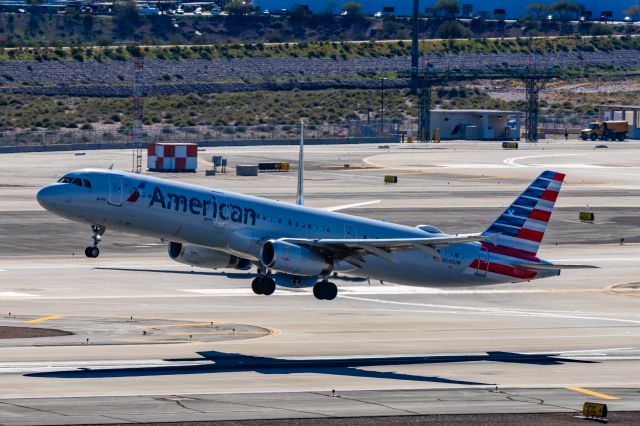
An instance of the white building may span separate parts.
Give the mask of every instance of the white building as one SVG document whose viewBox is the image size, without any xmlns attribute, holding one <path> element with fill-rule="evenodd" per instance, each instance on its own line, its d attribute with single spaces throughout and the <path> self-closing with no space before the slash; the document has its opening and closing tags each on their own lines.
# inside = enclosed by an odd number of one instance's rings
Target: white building
<svg viewBox="0 0 640 426">
<path fill-rule="evenodd" d="M 431 112 L 431 129 L 439 129 L 440 139 L 483 140 L 516 140 L 520 139 L 521 118 L 522 113 L 515 111 L 481 110 L 435 110 Z"/>
</svg>

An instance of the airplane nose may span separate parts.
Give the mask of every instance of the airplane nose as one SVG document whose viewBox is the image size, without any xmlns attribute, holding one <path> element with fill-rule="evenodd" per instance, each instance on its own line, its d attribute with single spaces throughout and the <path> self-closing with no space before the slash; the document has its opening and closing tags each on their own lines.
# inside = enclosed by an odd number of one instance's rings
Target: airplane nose
<svg viewBox="0 0 640 426">
<path fill-rule="evenodd" d="M 37 192 L 36 198 L 38 202 L 41 206 L 47 210 L 52 210 L 56 204 L 60 202 L 60 196 L 58 188 L 58 185 L 52 184 L 54 185 L 48 185 L 44 187 Z"/>
</svg>

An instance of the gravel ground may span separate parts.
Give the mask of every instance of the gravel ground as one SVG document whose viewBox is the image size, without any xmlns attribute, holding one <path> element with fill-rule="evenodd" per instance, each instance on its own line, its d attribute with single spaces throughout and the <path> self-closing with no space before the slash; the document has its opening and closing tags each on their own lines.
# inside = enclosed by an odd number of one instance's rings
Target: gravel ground
<svg viewBox="0 0 640 426">
<path fill-rule="evenodd" d="M 347 75 L 372 75 L 384 72 L 397 72 L 408 71 L 410 57 L 331 59 L 305 58 L 248 58 L 201 60 L 149 60 L 145 62 L 144 74 L 147 86 L 162 85 L 170 86 L 198 83 L 254 82 L 258 80 L 304 80 L 308 78 L 335 78 Z M 113 87 L 118 93 L 125 89 L 129 93 L 133 73 L 129 62 L 88 60 L 84 61 L 6 61 L 1 63 L 0 84 L 22 93 L 36 88 L 39 92 L 57 89 L 61 95 L 72 86 L 90 87 L 95 86 Z M 466 70 L 500 68 L 507 66 L 523 66 L 530 64 L 537 66 L 580 67 L 617 65 L 631 68 L 640 66 L 640 52 L 632 50 L 623 50 L 608 52 L 559 52 L 542 55 L 531 55 L 520 53 L 504 53 L 490 54 L 478 53 L 454 55 L 450 54 L 429 56 L 429 63 L 436 68 L 441 68 Z M 208 89 L 204 85 L 199 91 Z"/>
</svg>

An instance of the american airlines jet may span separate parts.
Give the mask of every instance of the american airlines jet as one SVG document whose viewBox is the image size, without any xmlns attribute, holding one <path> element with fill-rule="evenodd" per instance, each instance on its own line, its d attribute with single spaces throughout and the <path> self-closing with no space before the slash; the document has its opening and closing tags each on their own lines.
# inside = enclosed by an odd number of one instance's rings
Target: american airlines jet
<svg viewBox="0 0 640 426">
<path fill-rule="evenodd" d="M 334 300 L 339 289 L 327 279 L 334 272 L 412 286 L 472 286 L 527 281 L 558 275 L 563 268 L 576 268 L 582 265 L 555 265 L 536 256 L 564 177 L 561 173 L 545 171 L 481 234 L 449 235 L 432 226 L 409 227 L 296 204 L 292 204 L 153 177 L 108 169 L 84 169 L 71 172 L 37 192 L 37 200 L 47 210 L 72 221 L 90 225 L 93 232 L 93 244 L 84 250 L 87 257 L 94 258 L 99 255 L 98 245 L 107 229 L 158 238 L 168 241 L 168 257 L 178 262 L 201 267 L 247 269 L 257 266 L 257 276 L 251 284 L 255 294 L 270 295 L 278 285 L 313 287 L 313 295 L 320 300 Z"/>
</svg>

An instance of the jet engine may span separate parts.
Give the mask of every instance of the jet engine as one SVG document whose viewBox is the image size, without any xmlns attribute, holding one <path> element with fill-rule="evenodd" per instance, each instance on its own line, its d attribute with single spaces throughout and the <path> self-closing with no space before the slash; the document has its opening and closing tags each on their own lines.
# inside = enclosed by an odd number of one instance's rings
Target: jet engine
<svg viewBox="0 0 640 426">
<path fill-rule="evenodd" d="M 221 251 L 205 247 L 195 245 L 185 244 L 174 242 L 170 242 L 168 246 L 168 253 L 170 258 L 175 261 L 184 264 L 206 268 L 210 268 L 214 269 L 223 268 L 246 270 L 250 269 L 252 265 L 250 260 L 240 258 Z"/>
<path fill-rule="evenodd" d="M 260 259 L 263 265 L 269 268 L 282 272 L 294 275 L 305 276 L 312 276 L 325 275 L 330 273 L 333 267 L 332 263 L 327 260 L 324 256 L 306 247 L 277 240 L 269 240 L 263 244 L 260 255 Z"/>
</svg>

